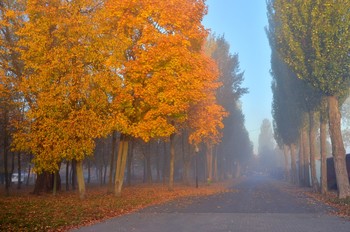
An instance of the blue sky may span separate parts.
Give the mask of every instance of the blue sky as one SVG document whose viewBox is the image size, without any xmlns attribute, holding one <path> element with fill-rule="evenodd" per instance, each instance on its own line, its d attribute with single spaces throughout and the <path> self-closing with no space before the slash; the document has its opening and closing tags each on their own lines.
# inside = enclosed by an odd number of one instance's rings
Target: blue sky
<svg viewBox="0 0 350 232">
<path fill-rule="evenodd" d="M 226 39 L 230 45 L 231 54 L 238 53 L 240 62 L 240 67 L 244 74 L 245 80 L 243 86 L 249 88 L 249 93 L 242 97 L 242 108 L 246 120 L 245 125 L 250 134 L 250 138 L 254 144 L 254 150 L 256 151 L 261 122 L 265 117 L 272 121 L 271 110 L 272 93 L 271 88 L 271 77 L 269 73 L 270 67 L 270 49 L 264 28 L 267 24 L 266 9 L 266 5 L 265 0 L 207 0 L 208 12 L 203 21 L 204 25 L 217 35 L 224 34 Z"/>
</svg>

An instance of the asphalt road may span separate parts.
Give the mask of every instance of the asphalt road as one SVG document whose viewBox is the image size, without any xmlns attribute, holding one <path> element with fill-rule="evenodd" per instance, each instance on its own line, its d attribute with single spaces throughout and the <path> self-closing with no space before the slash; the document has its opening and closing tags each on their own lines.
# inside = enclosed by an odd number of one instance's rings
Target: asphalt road
<svg viewBox="0 0 350 232">
<path fill-rule="evenodd" d="M 350 232 L 350 220 L 339 218 L 330 214 L 333 209 L 326 206 L 301 194 L 291 193 L 286 192 L 281 183 L 262 176 L 254 176 L 246 179 L 238 185 L 234 187 L 237 191 L 220 194 L 208 197 L 187 198 L 160 205 L 150 207 L 135 213 L 108 220 L 104 222 L 88 227 L 84 227 L 75 231 L 95 231 L 142 232 L 190 232 L 194 231 L 207 232 L 217 231 L 222 232 L 318 232 Z"/>
</svg>

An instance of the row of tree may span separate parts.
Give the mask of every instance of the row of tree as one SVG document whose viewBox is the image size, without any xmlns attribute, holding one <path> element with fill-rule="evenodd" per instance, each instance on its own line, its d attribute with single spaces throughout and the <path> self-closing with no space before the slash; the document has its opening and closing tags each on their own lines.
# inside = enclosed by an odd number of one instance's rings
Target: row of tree
<svg viewBox="0 0 350 232">
<path fill-rule="evenodd" d="M 299 0 L 292 1 L 274 0 L 268 0 L 268 12 L 269 24 L 267 31 L 272 51 L 271 60 L 271 73 L 273 77 L 272 87 L 273 93 L 273 112 L 275 137 L 280 147 L 284 148 L 286 156 L 289 148 L 291 157 L 291 168 L 290 179 L 295 184 L 299 179 L 300 185 L 309 185 L 309 162 L 311 169 L 311 186 L 318 192 L 320 187 L 316 176 L 316 169 L 315 160 L 317 148 L 316 137 L 318 124 L 320 131 L 321 174 L 321 190 L 324 194 L 327 190 L 326 171 L 327 143 L 326 134 L 328 121 L 338 187 L 339 198 L 344 198 L 350 196 L 349 180 L 345 162 L 345 152 L 341 129 L 341 118 L 340 107 L 348 95 L 350 80 L 350 57 L 349 53 L 350 43 L 350 1 L 314 0 L 307 1 Z M 297 174 L 297 147 L 299 143 L 299 169 Z M 317 116 L 319 120 L 319 124 L 315 121 Z"/>
<path fill-rule="evenodd" d="M 7 165 L 10 149 L 32 155 L 36 173 L 43 182 L 46 174 L 54 173 L 54 184 L 62 161 L 74 163 L 80 195 L 83 199 L 85 192 L 83 169 L 83 160 L 93 154 L 97 139 L 111 135 L 109 182 L 113 181 L 115 195 L 120 195 L 123 184 L 129 149 L 129 141 L 133 138 L 139 138 L 146 142 L 164 140 L 169 142 L 169 190 L 174 187 L 175 137 L 181 133 L 193 147 L 203 143 L 206 153 L 208 180 L 212 179 L 213 155 L 214 145 L 219 144 L 222 134 L 227 135 L 227 143 L 217 148 L 227 151 L 217 152 L 219 161 L 229 169 L 232 162 L 232 152 L 228 148 L 233 140 L 232 127 L 237 127 L 246 134 L 242 138 L 245 150 L 241 153 L 248 157 L 252 152 L 250 141 L 244 126 L 244 118 L 238 106 L 239 97 L 247 91 L 240 87 L 244 75 L 239 72 L 238 55 L 231 56 L 225 38 L 208 37 L 208 33 L 201 23 L 206 10 L 205 1 L 174 1 L 150 0 L 135 1 L 95 0 L 53 1 L 31 0 L 27 1 L 9 0 L 0 2 L 0 73 L 2 135 L 6 188 L 8 189 L 9 175 Z M 116 134 L 120 140 L 116 147 Z M 223 131 L 224 123 L 229 129 Z M 244 162 L 247 158 L 238 158 Z"/>
</svg>

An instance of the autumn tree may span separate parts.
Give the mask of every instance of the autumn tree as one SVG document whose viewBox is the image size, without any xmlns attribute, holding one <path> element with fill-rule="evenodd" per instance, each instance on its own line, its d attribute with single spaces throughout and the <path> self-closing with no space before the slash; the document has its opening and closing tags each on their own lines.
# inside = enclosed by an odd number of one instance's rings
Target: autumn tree
<svg viewBox="0 0 350 232">
<path fill-rule="evenodd" d="M 285 62 L 291 67 L 298 77 L 305 80 L 317 89 L 321 91 L 327 98 L 330 135 L 332 143 L 332 152 L 334 157 L 336 174 L 339 192 L 339 198 L 344 198 L 350 196 L 350 191 L 349 182 L 345 162 L 345 152 L 340 125 L 341 118 L 339 108 L 339 99 L 347 93 L 350 79 L 349 72 L 349 67 L 350 57 L 348 53 L 348 49 L 350 45 L 350 38 L 349 21 L 350 23 L 349 1 L 339 1 L 335 2 L 330 0 L 314 1 L 289 1 L 275 0 L 273 4 L 274 12 L 274 16 L 279 25 L 276 29 L 278 50 Z"/>
<path fill-rule="evenodd" d="M 210 60 L 202 52 L 202 45 L 207 33 L 201 24 L 202 18 L 206 11 L 204 1 L 176 1 L 172 2 L 155 0 L 134 2 L 124 1 L 116 3 L 112 1 L 106 1 L 108 12 L 109 22 L 115 22 L 114 26 L 121 29 L 119 38 L 124 38 L 129 45 L 125 51 L 125 61 L 122 66 L 115 67 L 122 79 L 121 83 L 122 88 L 116 87 L 112 104 L 113 114 L 112 123 L 115 129 L 122 133 L 119 149 L 115 182 L 115 194 L 119 196 L 122 186 L 129 135 L 147 141 L 155 137 L 169 137 L 172 145 L 174 137 L 180 127 L 186 120 L 190 106 L 197 103 L 206 97 L 204 89 L 211 88 L 212 82 L 216 77 Z M 173 188 L 174 159 L 175 153 L 171 145 L 169 189 Z"/>
<path fill-rule="evenodd" d="M 24 8 L 23 2 L 14 0 L 0 2 L 0 80 L 0 106 L 1 140 L 4 165 L 3 163 L 6 194 L 8 194 L 8 190 L 11 180 L 11 178 L 8 167 L 8 160 L 10 152 L 11 134 L 14 130 L 13 124 L 21 122 L 22 118 L 22 114 L 24 106 L 22 96 L 18 91 L 18 84 L 21 79 L 23 70 L 23 63 L 19 58 L 19 54 L 17 50 L 18 39 L 17 32 L 21 27 L 24 21 L 24 18 L 22 14 L 16 14 L 16 12 L 23 12 Z M 18 153 L 18 158 L 20 161 L 20 153 Z"/>
<path fill-rule="evenodd" d="M 36 172 L 40 173 L 46 171 L 54 173 L 58 170 L 60 162 L 64 159 L 77 161 L 77 173 L 80 196 L 84 198 L 85 190 L 82 161 L 85 157 L 92 154 L 95 145 L 94 139 L 103 135 L 107 131 L 103 118 L 108 101 L 104 89 L 100 88 L 100 83 L 106 79 L 107 73 L 103 67 L 105 60 L 100 51 L 101 40 L 99 28 L 94 25 L 96 13 L 102 8 L 98 2 L 88 0 L 63 2 L 59 1 L 49 1 L 33 0 L 27 1 L 26 12 L 28 19 L 18 33 L 20 37 L 19 45 L 20 57 L 25 64 L 24 74 L 19 88 L 27 101 L 28 107 L 25 116 L 26 121 L 19 126 L 19 130 L 14 137 L 15 149 L 27 151 L 33 153 Z"/>
</svg>

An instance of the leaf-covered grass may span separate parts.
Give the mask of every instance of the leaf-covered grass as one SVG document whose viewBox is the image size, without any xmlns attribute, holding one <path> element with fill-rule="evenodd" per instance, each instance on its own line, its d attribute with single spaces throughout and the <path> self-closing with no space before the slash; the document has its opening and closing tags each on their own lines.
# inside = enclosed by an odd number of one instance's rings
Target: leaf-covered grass
<svg viewBox="0 0 350 232">
<path fill-rule="evenodd" d="M 38 196 L 30 194 L 28 191 L 22 191 L 9 197 L 0 196 L 0 231 L 64 231 L 78 226 L 91 224 L 108 218 L 117 216 L 131 212 L 145 207 L 151 205 L 161 203 L 181 197 L 194 196 L 206 196 L 221 192 L 226 191 L 229 183 L 219 183 L 208 186 L 202 186 L 197 189 L 193 187 L 184 186 L 180 185 L 176 186 L 174 191 L 168 191 L 167 186 L 156 184 L 150 186 L 140 185 L 132 187 L 128 187 L 123 190 L 121 197 L 116 197 L 112 194 L 107 194 L 107 188 L 93 188 L 87 190 L 86 199 L 80 200 L 77 192 L 67 192 L 63 191 L 54 197 L 52 194 L 45 194 Z"/>
<path fill-rule="evenodd" d="M 330 191 L 325 195 L 318 193 L 313 192 L 311 188 L 309 188 L 303 187 L 303 188 L 284 182 L 279 182 L 278 186 L 281 190 L 291 194 L 298 195 L 305 195 L 309 197 L 322 203 L 332 207 L 334 210 L 329 212 L 331 213 L 341 217 L 345 217 L 350 219 L 350 197 L 345 199 L 339 199 L 336 192 L 332 191 Z"/>
<path fill-rule="evenodd" d="M 345 199 L 339 199 L 336 194 L 337 193 L 331 192 L 326 195 L 322 195 L 318 194 L 317 195 L 313 193 L 313 196 L 317 198 L 323 202 L 337 209 L 336 214 L 339 216 L 346 217 L 350 218 L 350 197 L 349 197 Z"/>
</svg>

